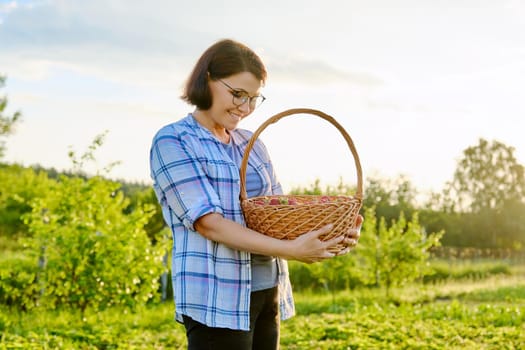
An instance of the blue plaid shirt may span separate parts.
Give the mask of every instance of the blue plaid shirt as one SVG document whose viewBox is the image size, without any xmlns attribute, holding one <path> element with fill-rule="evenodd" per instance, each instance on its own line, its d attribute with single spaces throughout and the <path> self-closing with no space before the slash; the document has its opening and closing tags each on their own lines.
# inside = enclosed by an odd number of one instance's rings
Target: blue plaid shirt
<svg viewBox="0 0 525 350">
<path fill-rule="evenodd" d="M 161 128 L 154 137 L 150 153 L 150 163 L 153 186 L 161 206 L 164 218 L 173 233 L 172 276 L 177 321 L 182 322 L 182 314 L 211 327 L 250 330 L 250 314 L 251 272 L 250 253 L 232 249 L 222 244 L 207 239 L 193 229 L 195 221 L 207 213 L 218 213 L 235 222 L 245 225 L 239 199 L 240 189 L 239 167 L 229 157 L 220 141 L 207 129 L 203 127 L 190 114 L 185 118 Z M 250 171 L 256 171 L 262 179 L 261 195 L 282 194 L 282 189 L 277 180 L 266 147 L 258 140 L 250 153 L 249 160 Z M 292 317 L 295 312 L 287 264 L 284 259 L 277 259 L 279 270 L 280 313 L 283 320 Z M 241 128 L 229 132 L 235 143 L 244 151 L 252 133 Z"/>
</svg>

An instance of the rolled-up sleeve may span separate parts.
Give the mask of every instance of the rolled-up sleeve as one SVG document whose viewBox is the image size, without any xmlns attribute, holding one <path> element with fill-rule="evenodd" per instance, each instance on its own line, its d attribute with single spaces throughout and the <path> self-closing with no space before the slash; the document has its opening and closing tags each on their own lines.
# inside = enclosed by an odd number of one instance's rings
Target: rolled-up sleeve
<svg viewBox="0 0 525 350">
<path fill-rule="evenodd" d="M 196 220 L 206 214 L 214 212 L 223 213 L 220 200 L 216 192 L 210 183 L 194 150 L 169 126 L 159 131 L 154 138 L 150 152 L 150 162 L 151 176 L 154 182 L 154 188 L 161 203 L 168 207 L 183 225 L 190 230 L 194 230 L 194 224 Z"/>
</svg>

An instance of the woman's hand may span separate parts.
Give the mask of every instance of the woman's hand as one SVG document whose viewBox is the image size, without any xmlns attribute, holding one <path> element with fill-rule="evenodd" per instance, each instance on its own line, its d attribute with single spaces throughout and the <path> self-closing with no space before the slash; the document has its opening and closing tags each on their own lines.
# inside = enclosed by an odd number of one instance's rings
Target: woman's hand
<svg viewBox="0 0 525 350">
<path fill-rule="evenodd" d="M 343 244 L 347 247 L 343 250 L 338 252 L 336 255 L 341 256 L 339 255 L 344 255 L 350 252 L 350 250 L 354 248 L 357 244 L 359 240 L 360 236 L 360 233 L 363 221 L 363 217 L 359 214 L 356 220 L 355 226 L 351 228 L 343 241 Z"/>
<path fill-rule="evenodd" d="M 327 225 L 319 229 L 304 234 L 291 241 L 287 241 L 290 246 L 289 252 L 290 256 L 286 259 L 300 261 L 306 263 L 313 263 L 339 255 L 343 255 L 347 253 L 356 245 L 359 238 L 363 218 L 360 214 L 356 221 L 355 227 L 351 228 L 348 234 L 344 235 L 325 241 L 320 241 L 320 236 L 324 235 L 330 232 L 333 228 L 332 224 Z M 346 245 L 345 249 L 337 254 L 329 251 L 330 247 L 340 244 Z"/>
</svg>

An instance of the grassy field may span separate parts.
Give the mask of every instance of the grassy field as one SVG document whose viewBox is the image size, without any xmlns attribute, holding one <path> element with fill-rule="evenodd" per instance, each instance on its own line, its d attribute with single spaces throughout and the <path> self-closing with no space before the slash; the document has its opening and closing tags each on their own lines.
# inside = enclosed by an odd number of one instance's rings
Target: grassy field
<svg viewBox="0 0 525 350">
<path fill-rule="evenodd" d="M 525 349 L 525 278 L 522 267 L 510 276 L 494 276 L 481 280 L 442 283 L 429 286 L 414 285 L 394 290 L 390 299 L 385 299 L 384 291 L 371 289 L 342 292 L 334 295 L 296 293 L 297 317 L 282 323 L 281 349 L 317 349 Z M 169 302 L 130 313 L 116 309 L 111 309 L 97 314 L 88 312 L 82 319 L 79 313 L 62 311 L 34 311 L 30 313 L 23 313 L 5 308 L 1 308 L 0 325 L 1 336 L 0 349 L 184 349 L 186 344 L 183 327 L 173 321 L 173 304 Z"/>
</svg>

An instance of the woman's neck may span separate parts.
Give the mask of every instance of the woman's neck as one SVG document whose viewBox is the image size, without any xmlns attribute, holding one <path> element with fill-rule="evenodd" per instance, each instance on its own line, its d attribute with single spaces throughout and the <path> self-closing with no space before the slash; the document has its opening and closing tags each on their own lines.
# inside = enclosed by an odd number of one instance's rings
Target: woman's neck
<svg viewBox="0 0 525 350">
<path fill-rule="evenodd" d="M 221 125 L 214 122 L 211 116 L 207 115 L 205 111 L 203 111 L 196 109 L 192 114 L 194 118 L 199 124 L 207 129 L 219 140 L 223 143 L 229 144 L 230 140 L 230 135 L 228 131 Z"/>
</svg>

